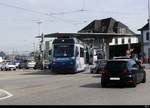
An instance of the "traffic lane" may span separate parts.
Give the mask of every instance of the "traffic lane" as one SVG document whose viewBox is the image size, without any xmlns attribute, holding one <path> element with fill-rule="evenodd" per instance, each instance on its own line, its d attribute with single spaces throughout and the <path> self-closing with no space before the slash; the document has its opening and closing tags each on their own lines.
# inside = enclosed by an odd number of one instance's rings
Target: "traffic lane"
<svg viewBox="0 0 150 108">
<path fill-rule="evenodd" d="M 78 84 L 76 85 L 71 85 L 66 88 L 61 89 L 54 91 L 48 92 L 40 95 L 41 97 L 43 96 L 44 98 L 38 98 L 37 101 L 39 104 L 43 104 L 60 105 L 99 105 L 144 105 L 149 103 L 150 94 L 149 96 L 149 85 L 148 87 L 147 85 L 148 89 L 142 84 L 140 84 L 135 88 L 101 88 L 99 80 L 96 81 L 98 82 L 89 83 L 87 84 L 86 80 L 83 85 L 80 85 L 80 89 Z M 147 95 L 144 94 L 146 93 Z M 45 101 L 42 101 L 43 100 Z"/>
<path fill-rule="evenodd" d="M 20 100 L 22 100 L 23 103 L 21 104 L 24 104 L 26 100 L 27 99 L 22 99 L 23 97 L 27 98 L 26 97 L 32 98 L 33 94 L 36 97 L 38 97 L 39 94 L 43 94 L 45 91 L 45 93 L 50 92 L 56 91 L 62 89 L 74 86 L 72 83 L 75 82 L 73 83 L 77 82 L 77 83 L 82 79 L 87 79 L 87 77 L 84 77 L 85 75 L 80 73 L 79 73 L 79 74 L 64 75 L 45 76 L 41 75 L 43 76 L 37 78 L 37 77 L 29 79 L 30 78 L 24 79 L 15 79 L 8 81 L 7 82 L 7 86 L 3 87 L 9 89 L 10 92 L 14 94 L 14 97 L 9 100 L 11 101 L 10 103 L 14 101 L 18 103 L 20 103 Z M 37 100 L 32 101 L 35 102 L 34 105 L 36 102 Z M 33 102 L 31 101 L 27 102 L 29 103 Z M 85 76 L 89 75 L 90 77 L 90 74 L 88 74 Z M 80 74 L 81 74 L 82 75 L 78 75 Z M 68 83 L 69 81 L 69 85 Z M 30 98 L 29 100 L 31 100 Z M 16 99 L 13 99 L 14 98 Z"/>
<path fill-rule="evenodd" d="M 149 91 L 150 90 L 149 79 L 147 78 L 147 82 L 144 84 L 138 84 L 136 88 L 101 88 L 100 81 L 100 75 L 84 73 L 78 73 L 80 74 L 68 75 L 63 75 L 60 77 L 54 77 L 53 81 L 50 81 L 51 77 L 49 78 L 42 76 L 29 81 L 31 84 L 27 85 L 25 88 L 21 88 L 11 89 L 14 95 L 13 97 L 4 101 L 2 101 L 2 104 L 7 103 L 14 105 L 19 104 L 24 104 L 28 105 L 29 104 L 50 105 L 76 105 L 74 104 L 83 105 L 139 105 L 144 104 L 144 105 L 149 103 L 150 94 Z M 149 73 L 149 69 L 147 72 L 147 77 L 149 77 L 150 77 Z M 40 82 L 41 82 L 45 85 L 36 85 Z M 26 83 L 26 81 L 23 82 Z"/>
<path fill-rule="evenodd" d="M 78 82 L 74 83 L 74 85 L 67 84 L 65 85 L 60 86 L 60 85 L 56 88 L 54 90 L 53 86 L 50 90 L 49 86 L 46 87 L 46 86 L 41 90 L 35 91 L 37 90 L 32 89 L 35 92 L 30 92 L 31 89 L 28 90 L 26 88 L 26 93 L 24 92 L 20 92 L 19 98 L 14 98 L 14 100 L 9 103 L 14 104 L 38 104 L 43 105 L 41 104 L 48 105 L 74 105 L 76 104 L 81 105 L 85 104 L 83 105 L 129 105 L 136 104 L 134 105 L 141 104 L 148 104 L 149 102 L 149 94 L 146 95 L 142 92 L 149 93 L 149 90 L 146 91 L 142 89 L 145 87 L 141 84 L 135 88 L 101 88 L 99 81 L 96 83 L 91 83 L 84 85 L 79 86 Z M 143 100 L 147 99 L 147 102 Z"/>
<path fill-rule="evenodd" d="M 90 86 L 89 86 L 89 84 L 87 84 L 81 87 L 91 87 L 91 85 L 93 85 L 93 84 L 90 84 Z M 99 88 L 99 82 L 95 85 L 95 87 Z M 64 88 L 67 88 L 64 86 Z M 30 88 L 30 87 L 27 87 L 27 88 Z M 35 88 L 34 86 L 33 88 Z M 60 89 L 62 89 L 61 87 Z M 68 85 L 69 88 L 69 85 Z M 33 94 L 31 93 L 31 94 Z M 66 82 L 65 82 L 66 83 Z M 92 87 L 93 87 L 93 86 Z M 41 88 L 41 87 L 40 87 Z M 25 88 L 24 89 L 25 89 Z M 59 89 L 58 90 L 59 90 Z M 48 90 L 49 91 L 49 90 Z"/>
<path fill-rule="evenodd" d="M 37 71 L 37 72 L 22 73 L 20 74 L 19 72 L 19 75 L 15 75 L 12 77 L 8 76 L 10 77 L 1 78 L 3 79 L 0 78 L 0 86 L 3 88 L 7 88 L 12 90 L 15 89 L 20 89 L 24 88 L 37 87 L 41 85 L 44 85 L 42 86 L 49 84 L 49 83 L 53 83 L 60 82 L 64 80 L 68 80 L 66 81 L 73 79 L 71 78 L 76 78 L 76 80 L 80 79 L 82 76 L 83 75 L 78 75 L 82 73 L 76 74 L 57 74 L 49 72 L 41 72 Z"/>
<path fill-rule="evenodd" d="M 140 84 L 135 88 L 101 88 L 99 78 L 94 81 L 90 80 L 90 81 L 85 80 L 84 84 L 74 85 L 66 90 L 67 89 L 63 89 L 56 91 L 54 92 L 56 93 L 46 93 L 46 95 L 43 94 L 45 98 L 44 100 L 50 99 L 50 101 L 46 101 L 43 103 L 47 104 L 47 103 L 56 105 L 57 104 L 64 105 L 68 104 L 75 105 L 73 104 L 86 105 L 142 105 L 149 104 L 150 93 L 149 92 L 149 79 L 148 82 L 145 84 Z M 49 96 L 51 96 L 54 98 L 49 98 Z M 39 98 L 39 103 L 41 102 Z M 61 95 L 64 94 L 66 95 Z M 80 89 L 79 87 L 80 85 Z M 149 77 L 149 74 L 148 75 Z"/>
</svg>

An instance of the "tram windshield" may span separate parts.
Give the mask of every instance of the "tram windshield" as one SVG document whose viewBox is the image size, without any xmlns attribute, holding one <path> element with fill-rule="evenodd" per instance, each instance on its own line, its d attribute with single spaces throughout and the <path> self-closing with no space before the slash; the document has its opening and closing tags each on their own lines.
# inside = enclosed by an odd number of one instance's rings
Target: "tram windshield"
<svg viewBox="0 0 150 108">
<path fill-rule="evenodd" d="M 54 57 L 73 57 L 74 55 L 74 45 L 54 45 Z"/>
</svg>

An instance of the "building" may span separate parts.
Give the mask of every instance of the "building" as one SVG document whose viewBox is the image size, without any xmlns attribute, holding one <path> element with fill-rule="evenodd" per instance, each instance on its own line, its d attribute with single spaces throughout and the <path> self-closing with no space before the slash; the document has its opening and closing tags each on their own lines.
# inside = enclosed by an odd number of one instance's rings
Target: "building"
<svg viewBox="0 0 150 108">
<path fill-rule="evenodd" d="M 52 49 L 52 44 L 53 40 L 46 40 L 45 42 L 45 46 L 44 50 L 45 48 L 44 52 L 44 56 L 45 60 L 48 59 L 49 59 L 50 53 L 49 51 Z"/>
<path fill-rule="evenodd" d="M 3 58 L 1 56 L 0 59 L 0 63 L 3 62 Z"/>
<path fill-rule="evenodd" d="M 140 44 L 141 42 L 141 51 L 143 55 L 143 57 L 144 55 L 147 60 L 150 56 L 150 38 L 149 27 L 149 23 L 146 24 L 141 28 L 137 30 L 141 31 Z"/>
<path fill-rule="evenodd" d="M 111 58 L 114 56 L 121 56 L 126 55 L 126 52 L 132 48 L 133 50 L 134 48 L 134 52 L 138 53 L 140 52 L 140 48 L 138 42 L 138 38 L 139 34 L 137 34 L 130 30 L 127 26 L 120 22 L 110 17 L 110 18 L 101 19 L 99 20 L 95 20 L 90 23 L 82 29 L 80 30 L 76 33 L 57 33 L 45 34 L 44 37 L 47 38 L 52 38 L 73 37 L 82 40 L 86 44 L 92 48 L 100 49 L 101 50 L 105 53 L 105 57 L 103 58 L 107 59 Z M 41 36 L 37 36 L 37 38 L 41 38 Z M 119 42 L 112 41 L 113 40 L 117 40 Z M 120 43 L 120 39 L 121 41 L 123 43 Z M 135 45 L 132 44 L 134 43 Z M 113 43 L 115 42 L 115 44 Z"/>
<path fill-rule="evenodd" d="M 81 33 L 109 33 L 126 34 L 130 34 L 134 35 L 137 33 L 135 33 L 129 29 L 126 25 L 112 18 L 105 18 L 107 19 L 95 20 L 78 32 Z M 112 39 L 109 43 L 109 48 L 111 53 L 109 53 L 110 58 L 112 58 L 114 56 L 124 56 L 126 55 L 126 51 L 130 49 L 134 49 L 134 53 L 139 54 L 140 52 L 140 44 L 138 44 L 139 41 L 138 37 L 127 37 L 123 36 L 121 37 L 117 37 Z M 98 41 L 103 44 L 100 45 L 100 46 L 102 50 L 104 46 L 102 38 L 101 40 L 99 40 Z M 95 41 L 97 41 L 97 40 L 96 39 L 93 43 L 95 44 L 99 43 Z M 94 45 L 97 46 L 99 45 Z"/>
</svg>

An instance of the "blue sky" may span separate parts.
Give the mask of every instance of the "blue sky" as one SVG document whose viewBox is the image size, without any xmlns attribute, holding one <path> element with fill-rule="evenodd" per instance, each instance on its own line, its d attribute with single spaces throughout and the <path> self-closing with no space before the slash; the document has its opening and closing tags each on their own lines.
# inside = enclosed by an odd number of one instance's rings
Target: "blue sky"
<svg viewBox="0 0 150 108">
<path fill-rule="evenodd" d="M 148 3 L 147 5 L 148 0 L 0 0 L 0 28 L 1 26 L 0 33 L 0 51 L 4 51 L 9 52 L 13 51 L 22 52 L 29 51 L 33 50 L 33 44 L 34 42 L 37 47 L 37 44 L 38 40 L 34 38 L 39 34 L 39 28 L 37 22 L 38 21 L 42 21 L 41 27 L 40 28 L 43 33 L 67 32 L 76 32 L 81 29 L 85 26 L 92 21 L 96 19 L 101 19 L 109 17 L 112 17 L 121 22 L 125 24 L 132 30 L 137 33 L 139 33 L 137 30 L 147 23 L 148 15 Z M 82 9 L 86 11 L 78 11 Z M 18 8 L 16 8 L 12 6 L 16 6 Z M 30 12 L 30 11 L 34 11 L 35 12 Z"/>
</svg>

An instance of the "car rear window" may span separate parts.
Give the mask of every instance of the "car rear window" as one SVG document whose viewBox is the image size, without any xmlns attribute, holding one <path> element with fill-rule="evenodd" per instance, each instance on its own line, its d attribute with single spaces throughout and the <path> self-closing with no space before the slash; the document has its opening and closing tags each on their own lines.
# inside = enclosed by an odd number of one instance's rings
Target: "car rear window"
<svg viewBox="0 0 150 108">
<path fill-rule="evenodd" d="M 111 61 L 107 62 L 105 69 L 106 68 L 110 70 L 121 70 L 126 68 L 127 66 L 127 62 L 125 61 Z"/>
</svg>

